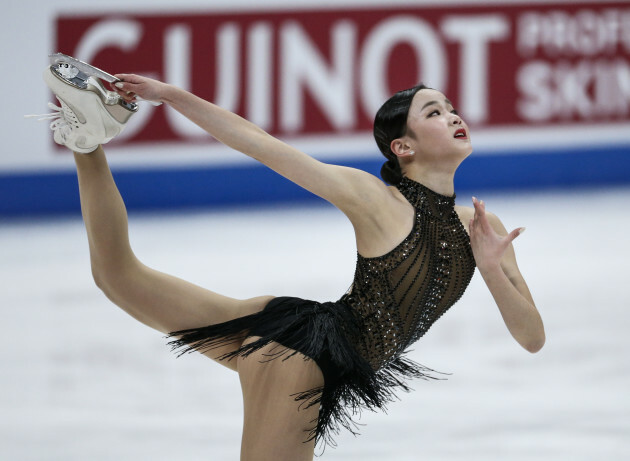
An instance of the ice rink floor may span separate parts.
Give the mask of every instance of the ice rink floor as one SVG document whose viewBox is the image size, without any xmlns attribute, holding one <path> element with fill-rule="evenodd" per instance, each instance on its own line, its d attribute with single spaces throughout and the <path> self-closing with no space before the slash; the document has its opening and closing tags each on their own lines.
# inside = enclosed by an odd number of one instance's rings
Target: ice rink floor
<svg viewBox="0 0 630 461">
<path fill-rule="evenodd" d="M 486 195 L 482 197 L 509 229 L 526 225 L 527 231 L 515 241 L 519 264 L 545 321 L 547 340 L 544 350 L 532 356 L 512 341 L 480 276 L 476 274 L 466 295 L 415 346 L 410 358 L 451 375 L 446 381 L 412 382 L 413 391 L 391 405 L 388 413 L 363 414 L 361 436 L 340 435 L 337 449 L 327 449 L 320 459 L 327 461 L 505 460 L 582 461 L 630 459 L 630 267 L 629 216 L 630 188 L 595 191 Z M 200 356 L 173 357 L 162 335 L 136 322 L 109 302 L 92 282 L 83 223 L 77 218 L 0 223 L 0 314 L 2 329 L 0 353 L 0 460 L 15 461 L 145 461 L 225 461 L 238 459 L 242 413 L 238 375 Z M 341 213 L 326 206 L 306 208 L 176 214 L 130 214 L 131 240 L 137 254 L 146 264 L 225 294 L 242 298 L 264 294 L 294 295 L 321 300 L 337 299 L 350 286 L 356 258 L 351 228 Z"/>
</svg>

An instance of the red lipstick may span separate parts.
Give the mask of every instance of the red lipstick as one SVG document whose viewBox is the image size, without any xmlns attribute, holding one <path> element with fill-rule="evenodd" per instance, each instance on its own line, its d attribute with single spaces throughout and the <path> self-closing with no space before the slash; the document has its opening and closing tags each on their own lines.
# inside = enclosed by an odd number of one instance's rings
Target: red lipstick
<svg viewBox="0 0 630 461">
<path fill-rule="evenodd" d="M 454 137 L 462 139 L 467 139 L 467 134 L 465 129 L 464 128 L 460 128 L 455 132 Z"/>
</svg>

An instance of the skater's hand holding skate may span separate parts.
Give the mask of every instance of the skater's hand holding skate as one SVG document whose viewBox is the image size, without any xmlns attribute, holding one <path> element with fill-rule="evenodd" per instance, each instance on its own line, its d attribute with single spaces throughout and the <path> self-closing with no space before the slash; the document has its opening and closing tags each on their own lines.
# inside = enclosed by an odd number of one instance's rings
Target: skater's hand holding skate
<svg viewBox="0 0 630 461">
<path fill-rule="evenodd" d="M 116 74 L 115 77 L 121 80 L 112 85 L 114 90 L 124 99 L 128 102 L 132 102 L 141 99 L 156 103 L 160 103 L 164 102 L 164 94 L 169 85 L 160 81 L 145 77 L 133 74 Z"/>
</svg>

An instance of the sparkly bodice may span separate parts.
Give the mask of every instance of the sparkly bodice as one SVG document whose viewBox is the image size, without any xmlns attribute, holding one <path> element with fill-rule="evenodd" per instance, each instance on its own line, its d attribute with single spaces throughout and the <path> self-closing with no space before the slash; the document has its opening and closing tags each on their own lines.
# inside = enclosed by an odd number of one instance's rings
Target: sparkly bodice
<svg viewBox="0 0 630 461">
<path fill-rule="evenodd" d="M 352 308 L 361 324 L 362 336 L 354 339 L 361 354 L 376 369 L 404 351 L 409 345 L 424 335 L 434 322 L 462 296 L 474 273 L 475 265 L 469 238 L 454 208 L 456 198 L 441 195 L 410 179 L 404 178 L 397 187 L 416 211 L 412 231 L 395 249 L 380 257 L 366 258 L 359 255 L 352 289 L 339 300 Z"/>
</svg>

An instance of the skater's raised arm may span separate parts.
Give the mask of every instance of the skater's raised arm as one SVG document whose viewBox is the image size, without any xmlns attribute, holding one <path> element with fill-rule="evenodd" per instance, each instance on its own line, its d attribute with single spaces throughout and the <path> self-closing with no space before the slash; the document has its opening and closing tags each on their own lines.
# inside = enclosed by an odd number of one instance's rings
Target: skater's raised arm
<svg viewBox="0 0 630 461">
<path fill-rule="evenodd" d="M 470 236 L 471 246 L 477 266 L 493 297 L 509 331 L 514 338 L 523 348 L 533 353 L 539 351 L 545 343 L 545 332 L 543 322 L 526 283 L 518 268 L 515 253 L 511 243 L 525 228 L 518 228 L 508 233 L 502 223 L 494 214 L 486 212 L 484 203 L 473 197 L 474 213 L 470 218 L 468 227 Z"/>
<path fill-rule="evenodd" d="M 125 99 L 132 100 L 136 95 L 145 99 L 163 102 L 169 105 L 205 130 L 220 142 L 257 160 L 293 182 L 332 203 L 339 208 L 352 219 L 352 215 L 365 214 L 366 205 L 373 209 L 379 200 L 386 200 L 390 195 L 385 185 L 376 177 L 360 170 L 323 163 L 270 135 L 257 126 L 236 114 L 221 108 L 186 91 L 165 83 L 131 74 L 116 74 L 123 82 L 116 84 L 117 90 Z"/>
</svg>

